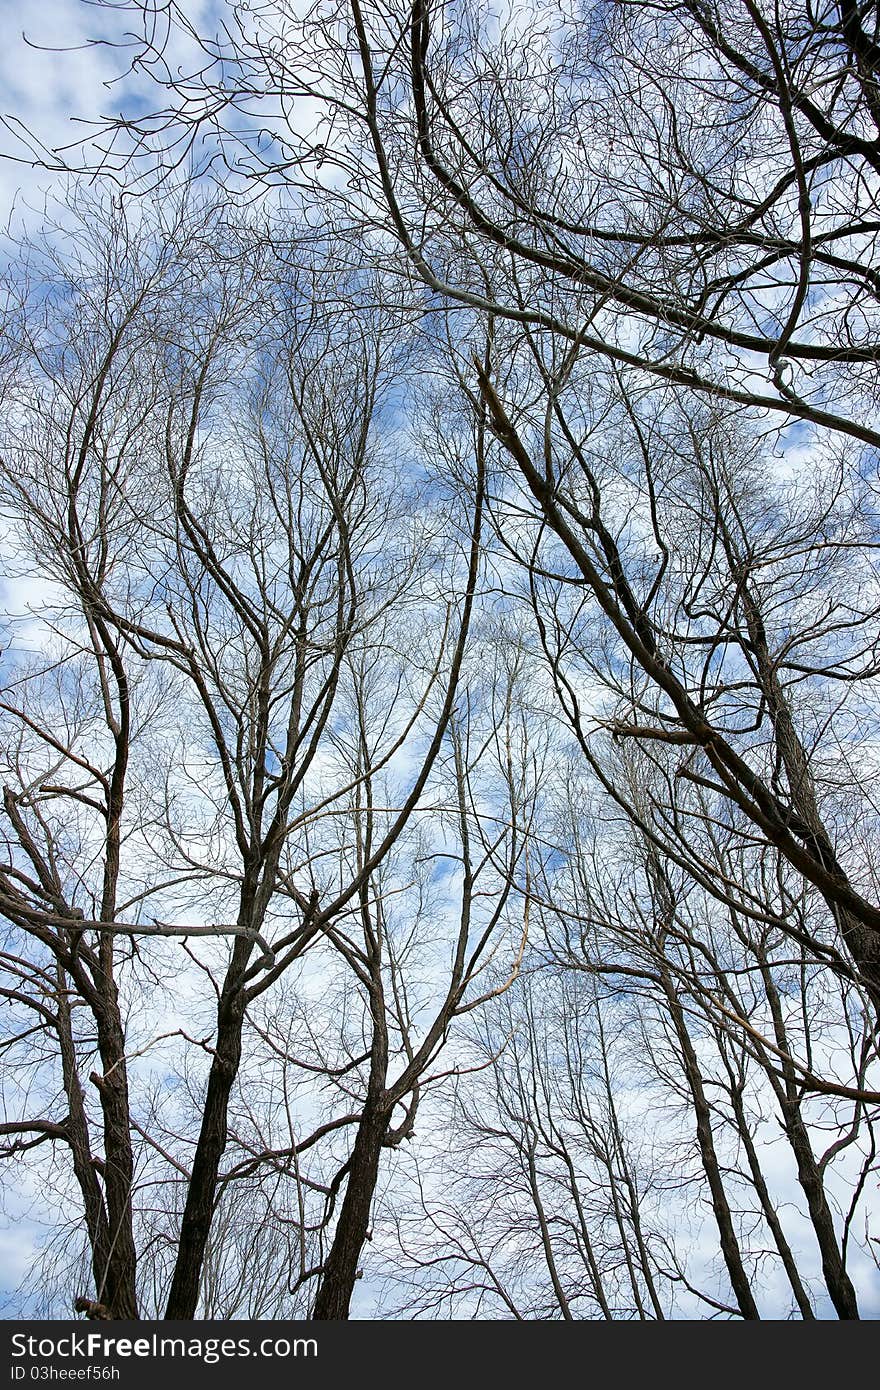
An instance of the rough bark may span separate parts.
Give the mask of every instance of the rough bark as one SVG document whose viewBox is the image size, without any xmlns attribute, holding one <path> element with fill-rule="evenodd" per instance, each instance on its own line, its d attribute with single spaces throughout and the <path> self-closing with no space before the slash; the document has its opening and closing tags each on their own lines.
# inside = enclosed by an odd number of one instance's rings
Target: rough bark
<svg viewBox="0 0 880 1390">
<path fill-rule="evenodd" d="M 81 1192 L 96 1293 L 108 1284 L 110 1240 L 106 1209 L 97 1170 L 91 1152 L 90 1133 L 78 1069 L 72 1031 L 66 977 L 58 967 L 58 999 L 56 1031 L 58 1036 L 63 1083 L 68 1109 L 65 1131 L 72 1158 L 74 1173 Z M 113 1298 L 114 1288 L 105 1289 L 109 1298 Z"/>
<path fill-rule="evenodd" d="M 711 1113 L 696 1055 L 685 1021 L 683 1011 L 667 971 L 662 970 L 664 990 L 680 1046 L 684 1071 L 694 1110 L 698 1147 L 710 1194 L 712 1208 L 718 1230 L 721 1250 L 739 1310 L 744 1319 L 757 1320 L 760 1316 L 743 1263 L 730 1208 L 725 1191 L 712 1132 Z"/>
<path fill-rule="evenodd" d="M 164 1318 L 172 1320 L 190 1320 L 195 1317 L 199 1296 L 201 1276 L 212 1218 L 220 1163 L 227 1143 L 229 1099 L 239 1070 L 242 1051 L 242 1031 L 245 1008 L 243 973 L 252 950 L 252 942 L 240 937 L 235 943 L 219 1001 L 216 1045 L 208 1080 L 200 1128 L 179 1235 L 178 1250 Z"/>
<path fill-rule="evenodd" d="M 386 1110 L 375 1100 L 365 1106 L 353 1146 L 346 1189 L 329 1254 L 325 1263 L 312 1314 L 314 1320 L 347 1320 L 362 1251 L 369 1234 L 371 1207 L 377 1181 L 383 1141 L 387 1132 L 389 1118 Z"/>
<path fill-rule="evenodd" d="M 793 714 L 771 655 L 762 616 L 757 603 L 743 578 L 742 600 L 752 653 L 756 664 L 758 677 L 765 697 L 778 751 L 784 768 L 792 805 L 798 816 L 812 833 L 815 849 L 824 866 L 831 869 L 845 881 L 845 876 L 838 862 L 831 838 L 820 813 L 815 783 L 810 768 L 808 755 L 796 728 Z M 831 910 L 849 953 L 880 1017 L 880 935 L 863 922 L 843 903 L 829 902 Z"/>
<path fill-rule="evenodd" d="M 765 1219 L 772 1234 L 801 1316 L 805 1320 L 814 1320 L 815 1316 L 807 1293 L 803 1285 L 794 1257 L 771 1199 L 744 1111 L 741 1091 L 732 1086 L 731 1099 L 739 1133 L 746 1155 L 752 1179 Z"/>
<path fill-rule="evenodd" d="M 136 1290 L 137 1257 L 132 1222 L 132 1193 L 134 1178 L 134 1162 L 130 1129 L 130 1104 L 125 1058 L 125 1041 L 120 1016 L 115 983 L 111 973 L 105 981 L 102 1004 L 96 1015 L 98 1046 L 103 1068 L 102 1077 L 93 1076 L 100 1095 L 104 1125 L 104 1183 L 110 1242 L 105 1276 L 97 1291 L 99 1301 L 106 1305 L 113 1318 L 134 1319 L 138 1317 Z M 102 961 L 113 951 L 109 941 L 109 952 L 102 948 Z"/>
<path fill-rule="evenodd" d="M 810 1218 L 820 1252 L 824 1279 L 836 1311 L 841 1319 L 851 1320 L 860 1318 L 855 1290 L 845 1268 L 832 1214 L 826 1197 L 823 1180 L 802 1115 L 795 1072 L 784 1059 L 790 1050 L 778 993 L 766 962 L 761 961 L 761 970 L 773 1020 L 776 1043 L 783 1055 L 782 1063 L 784 1082 L 775 1086 L 786 1134 L 796 1162 L 798 1180 L 806 1198 Z"/>
</svg>

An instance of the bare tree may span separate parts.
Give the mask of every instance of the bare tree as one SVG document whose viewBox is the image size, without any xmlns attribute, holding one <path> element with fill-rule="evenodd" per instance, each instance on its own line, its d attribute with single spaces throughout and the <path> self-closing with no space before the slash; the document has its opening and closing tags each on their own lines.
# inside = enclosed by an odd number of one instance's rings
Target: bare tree
<svg viewBox="0 0 880 1390">
<path fill-rule="evenodd" d="M 68 1147 L 88 1222 L 97 1292 L 131 1312 L 136 1238 L 130 1210 L 138 1154 L 174 1196 L 157 1214 L 148 1268 L 171 1317 L 224 1308 L 313 1306 L 315 1317 L 347 1316 L 387 1157 L 432 1110 L 438 1053 L 457 1014 L 497 988 L 478 1059 L 450 1057 L 462 1129 L 512 1162 L 503 1215 L 487 1196 L 500 1175 L 470 1148 L 455 1172 L 465 1198 L 437 1201 L 422 1165 L 408 1196 L 444 1248 L 387 1203 L 418 1280 L 407 1308 L 490 1308 L 510 1316 L 761 1315 L 763 1266 L 779 1270 L 799 1315 L 812 1317 L 823 1286 L 839 1317 L 859 1316 L 851 1253 L 873 1164 L 880 959 L 876 803 L 877 581 L 876 397 L 877 41 L 864 6 L 775 7 L 748 0 L 542 5 L 502 16 L 482 2 L 327 0 L 302 17 L 288 0 L 227 6 L 216 34 L 195 32 L 184 5 L 131 0 L 122 8 L 143 26 L 133 63 L 161 88 L 160 110 L 98 123 L 99 168 L 125 185 L 106 254 L 83 254 L 72 283 L 45 300 L 12 283 L 6 501 L 58 603 L 56 630 L 8 703 L 5 913 L 17 1057 L 39 1035 L 39 1115 L 15 1094 L 9 1149 Z M 133 1132 L 118 935 L 132 1001 L 154 968 L 142 936 L 215 937 L 185 948 L 211 990 L 212 1028 L 187 1043 L 186 1092 L 205 1101 L 180 1117 L 161 1098 Z M 617 1040 L 640 1049 L 640 1080 L 679 1135 L 669 1204 L 694 1191 L 718 1248 L 711 1275 L 695 1266 L 653 1203 L 658 1170 L 632 1141 Z M 263 1203 L 297 1269 L 279 1303 L 242 1294 L 228 1222 Z M 168 187 L 190 165 L 222 181 L 222 205 L 167 213 L 159 234 L 141 232 L 135 192 Z M 776 1201 L 763 1136 L 772 1115 L 822 1273 L 810 1275 Z M 96 1168 L 89 1105 L 73 1120 L 86 1050 L 83 1000 L 96 1022 L 104 1157 Z M 454 924 L 430 966 L 432 855 L 458 859 Z M 537 719 L 552 728 L 562 812 L 538 797 L 530 761 Z M 467 653 L 474 613 L 495 607 L 478 662 L 500 665 L 482 714 Z M 395 478 L 382 449 L 436 459 L 422 523 L 406 465 Z M 245 1095 L 240 1074 L 270 1055 L 285 1111 Z M 405 438 L 412 365 L 446 393 Z M 547 938 L 521 991 L 515 925 L 538 918 Z M 340 1017 L 306 1003 L 319 961 Z M 495 940 L 516 965 L 476 983 Z M 522 737 L 508 732 L 525 680 L 534 690 Z M 270 1280 L 281 1277 L 265 1247 L 241 1239 Z M 258 192 L 255 213 L 232 214 L 236 194 Z M 597 826 L 580 825 L 576 797 L 587 796 Z"/>
<path fill-rule="evenodd" d="M 863 417 L 875 394 L 872 41 L 857 10 L 782 13 L 753 3 L 614 5 L 591 17 L 553 3 L 509 24 L 468 3 L 437 13 L 430 4 L 320 6 L 300 22 L 284 0 L 258 11 L 232 5 L 227 26 L 217 37 L 196 34 L 178 6 L 167 7 L 161 32 L 148 23 L 136 62 L 166 88 L 170 104 L 160 115 L 111 123 L 123 162 L 164 148 L 178 158 L 210 133 L 242 176 L 283 183 L 331 210 L 339 237 L 359 237 L 366 224 L 382 247 L 390 236 L 403 248 L 397 274 L 423 283 L 433 300 L 507 326 L 494 357 L 472 367 L 492 429 L 518 472 L 542 526 L 559 542 L 581 584 L 667 713 L 658 722 L 619 721 L 618 736 L 672 739 L 697 750 L 726 796 L 822 895 L 876 1004 L 880 919 L 876 901 L 846 860 L 803 773 L 806 748 L 770 646 L 763 653 L 751 558 L 739 541 L 728 545 L 728 562 L 742 591 L 737 619 L 763 694 L 761 717 L 773 726 L 788 785 L 778 786 L 679 670 L 659 604 L 670 596 L 670 554 L 650 434 L 633 418 L 633 447 L 644 452 L 639 491 L 658 559 L 648 568 L 624 537 L 587 445 L 586 392 L 593 411 L 634 408 L 649 382 L 691 402 L 692 428 L 701 436 L 726 401 L 781 429 L 801 420 L 812 427 L 819 456 L 837 453 L 844 490 L 861 490 L 863 449 L 880 441 Z M 268 153 L 256 134 L 234 138 L 227 118 L 239 105 L 257 100 L 278 144 Z M 184 31 L 200 56 L 189 77 L 169 74 L 162 44 Z M 314 129 L 298 129 L 291 101 L 306 96 L 318 112 Z M 873 600 L 853 622 L 848 665 L 871 622 Z M 836 545 L 823 531 L 819 505 L 815 548 Z M 858 672 L 866 680 L 875 669 L 871 655 Z M 838 656 L 822 669 L 836 680 Z M 322 178 L 325 163 L 341 177 Z"/>
<path fill-rule="evenodd" d="M 862 1005 L 845 973 L 831 972 L 806 949 L 793 950 L 790 934 L 773 922 L 773 895 L 784 881 L 784 865 L 765 850 L 763 872 L 752 869 L 753 883 L 765 891 L 768 909 L 764 921 L 712 900 L 685 872 L 662 858 L 646 837 L 637 838 L 637 873 L 605 832 L 598 834 L 584 821 L 582 855 L 587 856 L 568 894 L 560 883 L 552 896 L 548 941 L 555 960 L 599 977 L 614 998 L 631 993 L 638 1002 L 644 1047 L 653 1074 L 683 1097 L 683 1113 L 694 1116 L 696 1141 L 728 1274 L 742 1315 L 755 1316 L 755 1277 L 745 1265 L 729 1185 L 768 1228 L 801 1317 L 814 1316 L 802 1268 L 779 1216 L 766 1172 L 767 1115 L 774 1112 L 790 1147 L 791 1180 L 800 1186 L 803 1213 L 812 1227 L 827 1293 L 839 1317 L 858 1317 L 856 1293 L 845 1264 L 853 1218 L 876 1155 L 871 1129 L 876 1117 L 876 1093 L 870 1090 L 870 1069 L 877 1061 L 870 1033 L 864 1030 Z M 714 848 L 731 880 L 744 873 L 738 840 L 716 822 Z M 650 786 L 650 774 L 635 772 L 640 789 Z M 846 1173 L 834 1174 L 834 1162 L 842 1157 Z"/>
<path fill-rule="evenodd" d="M 318 4 L 302 20 L 289 0 L 254 7 L 230 2 L 215 33 L 198 33 L 182 5 L 129 0 L 136 67 L 163 88 L 169 104 L 156 113 L 105 121 L 105 169 L 146 155 L 145 178 L 196 153 L 202 136 L 212 136 L 206 162 L 222 152 L 224 174 L 329 192 L 347 214 L 367 215 L 400 243 L 412 273 L 447 299 L 558 335 L 567 343 L 696 391 L 830 427 L 876 445 L 876 433 L 858 416 L 875 371 L 874 182 L 876 156 L 875 43 L 868 16 L 849 4 L 781 10 L 749 0 L 666 0 L 649 8 L 624 1 L 595 10 L 553 0 L 517 14 L 496 14 L 480 0 L 440 8 L 425 1 Z M 185 42 L 191 66 L 168 66 L 176 39 Z M 259 101 L 260 130 L 237 120 Z M 320 175 L 334 165 L 348 177 L 342 186 Z M 310 98 L 313 124 L 296 109 L 298 97 Z"/>
<path fill-rule="evenodd" d="M 213 1045 L 168 1294 L 169 1316 L 194 1316 L 248 1009 L 361 892 L 397 839 L 420 798 L 450 720 L 466 638 L 479 550 L 479 499 L 462 605 L 422 585 L 406 541 L 419 542 L 417 517 L 395 553 L 391 528 L 407 524 L 391 487 L 379 501 L 372 480 L 378 462 L 372 424 L 384 393 L 401 382 L 396 316 L 353 317 L 352 286 L 333 304 L 328 273 L 304 266 L 299 280 L 269 278 L 258 261 L 265 248 L 209 211 L 136 229 L 119 206 L 90 214 L 79 247 L 80 262 L 60 277 L 56 299 L 38 301 L 21 328 L 27 372 L 10 415 L 5 457 L 6 504 L 31 536 L 31 555 L 58 587 L 67 624 L 6 712 L 11 725 L 3 913 L 25 942 L 37 943 L 76 986 L 98 1020 L 102 1070 L 93 1077 L 102 1099 L 109 1237 L 102 1239 L 97 1178 L 84 1115 L 74 1151 L 83 1200 L 97 1206 L 91 1229 L 99 1303 L 118 1260 L 127 1292 L 110 1298 L 111 1313 L 134 1315 L 135 1254 L 131 1234 L 133 1170 L 125 1040 L 114 972 L 115 937 L 232 935 L 234 941 L 217 980 Z M 338 741 L 333 715 L 351 677 L 350 648 L 375 661 L 388 639 L 386 612 L 403 598 L 420 609 L 423 632 L 439 616 L 436 651 L 405 669 L 368 757 L 354 769 L 331 752 Z M 416 766 L 395 810 L 350 874 L 326 881 L 309 866 L 329 852 L 324 835 L 348 802 L 409 739 Z M 136 787 L 127 792 L 133 728 L 154 718 L 157 690 L 177 706 L 177 726 L 166 745 L 152 741 Z M 40 705 L 39 689 L 84 653 L 96 669 L 98 686 L 57 714 Z M 67 1141 L 71 1122 L 35 1117 L 9 1125 L 10 1133 Z M 69 1063 L 68 1105 L 80 1104 L 76 1043 L 67 1030 L 58 1047 Z M 92 823 L 71 846 L 64 810 L 73 801 L 79 818 L 107 825 L 97 847 Z M 47 968 L 39 954 L 14 998 L 28 1008 Z M 136 887 L 119 888 L 123 843 Z M 164 901 L 178 920 L 144 917 Z M 64 1033 L 64 1013 L 48 1018 L 45 1023 Z M 64 740 L 55 735 L 58 719 L 72 726 Z M 102 889 L 90 889 L 97 861 Z"/>
</svg>

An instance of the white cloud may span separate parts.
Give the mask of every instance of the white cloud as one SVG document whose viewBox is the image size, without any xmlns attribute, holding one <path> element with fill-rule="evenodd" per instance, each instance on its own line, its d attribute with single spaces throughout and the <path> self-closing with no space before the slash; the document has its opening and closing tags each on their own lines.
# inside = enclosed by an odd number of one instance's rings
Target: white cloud
<svg viewBox="0 0 880 1390">
<path fill-rule="evenodd" d="M 139 16 L 131 11 L 78 0 L 42 0 L 38 3 L 0 4 L 0 220 L 5 222 L 12 208 L 27 215 L 26 208 L 38 209 L 64 184 L 64 172 L 34 166 L 34 152 L 43 147 L 47 164 L 56 151 L 55 165 L 66 159 L 71 167 L 95 164 L 95 147 L 91 143 L 79 154 L 75 142 L 92 140 L 98 131 L 87 124 L 124 112 L 129 115 L 162 104 L 162 95 L 144 72 L 130 70 L 137 48 L 131 37 Z M 192 0 L 186 8 L 197 28 L 209 27 L 218 14 L 217 0 Z M 187 61 L 179 40 L 175 41 L 172 65 Z"/>
<path fill-rule="evenodd" d="M 87 129 L 71 120 L 76 115 L 88 120 L 118 104 L 118 87 L 107 86 L 126 66 L 124 52 L 89 43 L 90 38 L 110 38 L 107 13 L 74 0 L 45 0 L 39 5 L 12 5 L 0 7 L 0 138 L 0 202 L 4 215 L 24 202 L 39 209 L 45 197 L 59 182 L 59 175 L 29 165 L 28 137 L 52 150 L 81 138 Z M 122 28 L 117 15 L 117 32 Z"/>
</svg>

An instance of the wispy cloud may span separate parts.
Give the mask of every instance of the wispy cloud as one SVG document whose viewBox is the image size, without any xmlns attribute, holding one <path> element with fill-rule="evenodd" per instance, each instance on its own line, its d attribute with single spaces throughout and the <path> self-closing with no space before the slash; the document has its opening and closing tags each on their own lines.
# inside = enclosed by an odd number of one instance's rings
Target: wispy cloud
<svg viewBox="0 0 880 1390">
<path fill-rule="evenodd" d="M 76 0 L 43 0 L 37 5 L 24 2 L 0 5 L 0 217 L 5 222 L 11 210 L 39 209 L 64 180 L 63 163 L 75 168 L 95 164 L 97 124 L 104 117 L 142 113 L 162 97 L 145 73 L 131 69 L 139 48 L 133 29 L 139 17 L 133 12 Z M 198 29 L 217 23 L 216 0 L 194 0 L 186 9 Z M 34 167 L 34 159 L 41 149 L 50 167 Z M 175 51 L 172 64 L 188 56 Z"/>
<path fill-rule="evenodd" d="M 116 33 L 110 31 L 113 13 L 80 4 L 77 0 L 44 0 L 39 6 L 13 5 L 0 7 L 0 119 L 0 204 L 7 215 L 13 204 L 39 206 L 58 181 L 58 174 L 30 166 L 31 149 L 59 150 L 86 135 L 88 128 L 74 119 L 90 120 L 120 104 L 119 87 L 114 82 L 127 68 L 125 50 L 112 48 L 107 41 L 121 37 L 123 27 L 116 14 Z"/>
</svg>

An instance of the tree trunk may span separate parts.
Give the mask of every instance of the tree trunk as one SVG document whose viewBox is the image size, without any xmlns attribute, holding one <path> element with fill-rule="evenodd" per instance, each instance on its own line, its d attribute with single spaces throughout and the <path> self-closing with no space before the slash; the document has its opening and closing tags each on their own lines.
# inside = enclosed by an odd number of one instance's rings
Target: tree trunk
<svg viewBox="0 0 880 1390">
<path fill-rule="evenodd" d="M 820 1249 L 823 1273 L 830 1297 L 840 1318 L 848 1320 L 860 1319 L 855 1291 L 844 1266 L 831 1212 L 826 1198 L 822 1179 L 798 1105 L 785 1103 L 783 1109 L 786 1131 L 796 1162 L 800 1184 L 805 1194 L 811 1220 Z"/>
<path fill-rule="evenodd" d="M 804 1320 L 816 1320 L 807 1292 L 803 1285 L 794 1257 L 771 1199 L 744 1111 L 741 1091 L 733 1084 L 731 1090 L 731 1099 L 740 1135 L 744 1148 L 755 1188 L 767 1223 L 772 1233 L 798 1307 Z"/>
<path fill-rule="evenodd" d="M 664 969 L 661 977 L 681 1049 L 685 1074 L 692 1100 L 697 1124 L 696 1135 L 702 1162 L 710 1192 L 712 1207 L 719 1234 L 721 1248 L 739 1310 L 745 1319 L 757 1320 L 760 1316 L 742 1260 L 741 1253 L 723 1183 L 712 1134 L 711 1113 L 703 1084 L 696 1054 L 687 1029 L 682 1008 L 667 973 Z"/>
<path fill-rule="evenodd" d="M 110 1252 L 110 1237 L 104 1198 L 91 1150 L 91 1140 L 82 1087 L 78 1070 L 67 993 L 67 979 L 58 966 L 58 991 L 57 1024 L 64 1090 L 68 1107 L 66 1129 L 75 1175 L 82 1195 L 86 1227 L 89 1240 L 96 1301 L 101 1301 L 101 1290 L 106 1286 Z"/>
<path fill-rule="evenodd" d="M 854 1288 L 845 1268 L 830 1208 L 825 1193 L 822 1174 L 814 1155 L 807 1128 L 802 1117 L 795 1072 L 787 1060 L 789 1045 L 779 995 L 766 960 L 761 959 L 761 971 L 773 1020 L 776 1043 L 782 1053 L 784 1088 L 777 1084 L 776 1091 L 782 1114 L 786 1134 L 795 1158 L 799 1182 L 806 1198 L 809 1214 L 821 1255 L 823 1274 L 834 1307 L 841 1319 L 852 1320 L 860 1317 Z"/>
<path fill-rule="evenodd" d="M 387 1132 L 389 1117 L 386 1110 L 374 1099 L 368 1101 L 361 1118 L 352 1152 L 346 1189 L 331 1248 L 325 1263 L 312 1314 L 314 1320 L 346 1320 L 349 1315 L 349 1306 L 358 1272 L 358 1263 L 369 1232 L 371 1207 L 377 1181 L 383 1141 Z"/>
<path fill-rule="evenodd" d="M 132 1221 L 132 1193 L 134 1178 L 134 1165 L 130 1127 L 130 1105 L 125 1056 L 125 1040 L 119 1012 L 116 988 L 111 975 L 105 997 L 105 1006 L 96 1017 L 99 1054 L 103 1069 L 102 1077 L 93 1077 L 99 1090 L 104 1122 L 104 1184 L 110 1244 L 105 1275 L 97 1291 L 97 1299 L 107 1307 L 113 1317 L 130 1320 L 138 1318 L 136 1291 L 137 1258 Z"/>
<path fill-rule="evenodd" d="M 815 784 L 806 750 L 796 728 L 791 708 L 771 656 L 761 613 L 755 600 L 744 582 L 742 597 L 744 613 L 762 690 L 765 696 L 777 747 L 785 770 L 792 806 L 813 835 L 815 853 L 826 869 L 831 869 L 845 884 L 847 880 L 820 812 Z M 829 902 L 829 906 L 848 951 L 857 968 L 877 1014 L 880 1019 L 880 934 L 862 922 L 845 907 Z"/>
<path fill-rule="evenodd" d="M 245 1007 L 242 978 L 252 947 L 251 941 L 239 937 L 235 944 L 218 1006 L 217 1042 L 208 1081 L 200 1131 L 195 1153 L 180 1230 L 177 1256 L 164 1318 L 171 1320 L 190 1320 L 195 1317 L 199 1296 L 202 1269 L 210 1231 L 220 1163 L 227 1143 L 229 1101 L 241 1060 L 243 1023 Z"/>
</svg>

